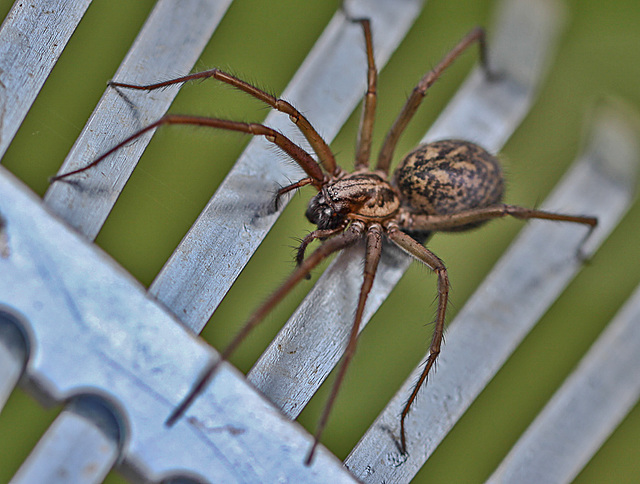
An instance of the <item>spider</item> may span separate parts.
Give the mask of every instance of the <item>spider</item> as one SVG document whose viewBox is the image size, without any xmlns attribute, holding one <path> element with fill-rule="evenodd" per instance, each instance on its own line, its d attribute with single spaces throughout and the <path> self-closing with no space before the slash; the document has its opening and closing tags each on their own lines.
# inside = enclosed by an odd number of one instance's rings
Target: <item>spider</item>
<svg viewBox="0 0 640 484">
<path fill-rule="evenodd" d="M 263 136 L 291 157 L 307 173 L 303 179 L 277 190 L 276 203 L 286 193 L 311 185 L 318 192 L 308 203 L 306 218 L 318 227 L 303 238 L 297 252 L 297 267 L 285 282 L 257 309 L 217 360 L 207 370 L 188 395 L 167 419 L 170 426 L 182 415 L 215 373 L 221 362 L 226 360 L 253 328 L 303 279 L 325 258 L 364 239 L 366 246 L 363 280 L 348 342 L 328 400 L 316 428 L 313 443 L 304 462 L 310 463 L 353 355 L 366 301 L 381 257 L 384 236 L 414 259 L 424 264 L 437 275 L 437 305 L 433 334 L 424 368 L 400 415 L 400 450 L 406 454 L 405 418 L 441 352 L 450 286 L 446 267 L 442 260 L 422 244 L 435 231 L 463 231 L 478 227 L 491 219 L 507 216 L 523 219 L 536 218 L 589 225 L 589 235 L 598 222 L 594 217 L 560 214 L 502 203 L 505 181 L 497 158 L 475 143 L 458 139 L 441 140 L 419 146 L 404 158 L 390 179 L 389 168 L 397 142 L 431 86 L 457 57 L 474 44 L 479 44 L 480 62 L 489 81 L 498 77 L 489 69 L 484 29 L 477 27 L 473 29 L 430 71 L 425 74 L 414 89 L 387 134 L 379 153 L 375 170 L 369 169 L 377 93 L 377 70 L 374 60 L 370 21 L 366 18 L 354 18 L 347 16 L 349 20 L 362 25 L 368 69 L 367 86 L 357 140 L 354 172 L 347 172 L 338 165 L 330 148 L 303 114 L 290 104 L 228 73 L 213 69 L 150 85 L 138 85 L 110 82 L 111 87 L 149 91 L 197 79 L 213 78 L 236 88 L 288 115 L 309 143 L 317 157 L 318 162 L 304 149 L 280 133 L 262 124 L 238 122 L 216 118 L 169 114 L 133 134 L 85 167 L 55 176 L 51 181 L 58 181 L 88 169 L 148 131 L 167 124 L 197 125 Z M 321 245 L 305 258 L 306 248 L 315 240 L 321 241 Z"/>
</svg>

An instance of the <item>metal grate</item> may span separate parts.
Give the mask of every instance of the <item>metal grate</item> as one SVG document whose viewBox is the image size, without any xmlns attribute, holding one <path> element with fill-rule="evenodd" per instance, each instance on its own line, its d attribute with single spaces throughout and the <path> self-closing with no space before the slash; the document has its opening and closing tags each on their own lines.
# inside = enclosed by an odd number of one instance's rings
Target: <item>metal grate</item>
<svg viewBox="0 0 640 484">
<path fill-rule="evenodd" d="M 449 431 L 580 268 L 574 254 L 585 231 L 560 224 L 530 223 L 451 324 L 437 373 L 410 414 L 407 457 L 397 451 L 398 411 L 415 376 L 411 375 L 345 461 L 349 471 L 323 447 L 309 469 L 302 464 L 311 437 L 287 417 L 297 417 L 340 358 L 347 337 L 360 276 L 361 247 L 343 252 L 329 267 L 248 375 L 251 386 L 234 367 L 226 364 L 181 422 L 169 430 L 162 422 L 216 352 L 182 326 L 199 333 L 280 214 L 267 213 L 275 185 L 299 175 L 259 138 L 252 141 L 147 291 L 92 243 L 151 137 L 124 148 L 99 169 L 85 173 L 77 183 L 57 183 L 48 190 L 42 203 L 6 170 L 0 171 L 0 213 L 3 222 L 0 240 L 0 373 L 0 397 L 3 403 L 22 374 L 22 383 L 45 402 L 64 403 L 64 409 L 15 476 L 14 482 L 53 482 L 63 469 L 68 482 L 99 482 L 114 465 L 137 482 L 179 478 L 217 482 L 355 482 L 409 482 Z M 568 482 L 577 474 L 638 399 L 638 331 L 633 325 L 640 307 L 637 295 L 625 308 L 490 479 L 502 482 Z M 491 29 L 491 60 L 506 77 L 489 85 L 474 71 L 423 139 L 427 141 L 448 137 L 470 138 L 497 153 L 527 113 L 552 55 L 561 26 L 559 6 L 548 0 L 509 0 L 499 4 Z M 596 112 L 583 153 L 546 202 L 544 208 L 598 215 L 601 223 L 584 250 L 591 255 L 618 223 L 632 201 L 639 152 L 634 124 L 617 106 L 605 105 Z M 0 148 L 6 149 L 89 2 L 16 2 L 0 32 L 0 58 L 3 119 Z M 282 95 L 305 112 L 327 140 L 332 140 L 357 105 L 364 89 L 365 62 L 360 29 L 337 12 Z M 143 83 L 186 73 L 192 68 L 231 1 L 159 0 L 114 79 Z M 167 110 L 178 90 L 121 95 L 108 88 L 60 170 L 66 171 L 83 165 L 136 129 L 158 118 Z M 354 0 L 348 9 L 372 18 L 378 66 L 382 68 L 424 6 L 422 1 Z M 383 257 L 364 320 L 368 320 L 396 285 L 410 261 L 389 249 Z M 34 58 L 18 56 L 35 50 L 16 47 L 27 31 L 32 45 L 48 45 L 51 31 L 60 32 L 55 49 L 39 50 Z M 270 112 L 265 123 L 288 134 L 293 130 L 285 116 Z"/>
</svg>

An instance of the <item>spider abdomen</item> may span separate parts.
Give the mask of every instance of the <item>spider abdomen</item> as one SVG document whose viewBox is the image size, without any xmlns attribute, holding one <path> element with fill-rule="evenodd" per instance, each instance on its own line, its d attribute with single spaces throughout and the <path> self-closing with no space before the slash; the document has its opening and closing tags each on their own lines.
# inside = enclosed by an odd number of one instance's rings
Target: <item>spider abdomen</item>
<svg viewBox="0 0 640 484">
<path fill-rule="evenodd" d="M 471 209 L 487 207 L 499 203 L 503 196 L 504 182 L 501 168 L 498 159 L 476 144 L 461 140 L 444 140 L 422 145 L 407 155 L 394 173 L 393 183 L 401 194 L 404 208 L 414 213 L 421 213 L 433 215 L 448 215 Z M 475 224 L 457 228 L 456 230 L 463 230 L 479 224 Z"/>
</svg>

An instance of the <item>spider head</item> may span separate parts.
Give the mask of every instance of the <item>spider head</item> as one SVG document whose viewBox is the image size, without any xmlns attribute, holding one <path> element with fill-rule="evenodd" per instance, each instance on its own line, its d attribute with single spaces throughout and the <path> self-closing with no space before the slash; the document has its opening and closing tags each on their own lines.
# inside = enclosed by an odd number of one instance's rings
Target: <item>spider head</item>
<svg viewBox="0 0 640 484">
<path fill-rule="evenodd" d="M 349 211 L 349 207 L 345 204 L 331 199 L 330 194 L 324 186 L 319 193 L 310 200 L 305 215 L 310 222 L 318 226 L 319 229 L 326 230 L 336 229 L 343 223 Z"/>
<path fill-rule="evenodd" d="M 310 201 L 306 213 L 308 220 L 317 225 L 319 229 L 335 229 L 344 224 L 347 219 L 379 223 L 394 216 L 399 208 L 399 198 L 385 178 L 375 173 L 369 173 L 355 172 L 331 183 L 324 185 L 318 194 Z"/>
</svg>

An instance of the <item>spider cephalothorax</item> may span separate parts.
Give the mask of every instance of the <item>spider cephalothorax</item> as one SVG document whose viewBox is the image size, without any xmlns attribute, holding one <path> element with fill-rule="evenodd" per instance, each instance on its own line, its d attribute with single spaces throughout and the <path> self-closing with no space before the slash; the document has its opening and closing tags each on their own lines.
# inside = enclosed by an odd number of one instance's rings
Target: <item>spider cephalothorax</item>
<svg viewBox="0 0 640 484">
<path fill-rule="evenodd" d="M 332 181 L 323 186 L 318 194 L 311 199 L 306 212 L 306 216 L 309 221 L 317 225 L 319 229 L 326 230 L 335 229 L 342 226 L 349 221 L 360 220 L 366 223 L 373 222 L 380 223 L 390 219 L 398 212 L 400 205 L 400 196 L 387 180 L 384 173 L 374 173 L 361 170 Z"/>
<path fill-rule="evenodd" d="M 242 340 L 289 291 L 326 257 L 363 239 L 366 244 L 363 280 L 348 344 L 328 401 L 317 427 L 314 443 L 307 458 L 309 463 L 354 351 L 366 301 L 381 257 L 383 236 L 437 274 L 438 301 L 433 335 L 424 369 L 405 405 L 400 420 L 399 437 L 401 450 L 406 451 L 405 419 L 420 388 L 424 383 L 441 350 L 449 289 L 447 270 L 443 262 L 416 239 L 437 231 L 460 231 L 475 227 L 491 219 L 508 215 L 521 219 L 538 218 L 584 224 L 593 228 L 597 222 L 596 218 L 559 214 L 502 204 L 504 182 L 498 159 L 476 144 L 461 140 L 444 140 L 420 146 L 403 159 L 390 182 L 388 178 L 389 168 L 397 141 L 430 87 L 457 56 L 472 44 L 479 43 L 481 62 L 489 79 L 496 79 L 488 70 L 483 29 L 475 28 L 431 71 L 420 80 L 389 131 L 380 151 L 375 171 L 368 169 L 375 112 L 377 71 L 375 67 L 369 19 L 350 19 L 361 24 L 364 32 L 368 66 L 367 89 L 357 145 L 354 173 L 347 173 L 338 166 L 330 148 L 306 118 L 288 102 L 277 98 L 236 77 L 216 69 L 146 86 L 111 82 L 114 87 L 144 90 L 152 90 L 196 79 L 213 78 L 239 89 L 288 115 L 306 138 L 317 156 L 319 163 L 306 151 L 282 134 L 264 125 L 197 116 L 166 115 L 156 122 L 138 131 L 84 168 L 56 176 L 52 180 L 60 180 L 94 166 L 111 154 L 148 131 L 165 124 L 184 124 L 205 126 L 263 136 L 290 156 L 307 173 L 305 178 L 279 190 L 277 199 L 288 192 L 311 184 L 318 192 L 308 204 L 306 216 L 317 228 L 304 238 L 298 250 L 298 267 L 277 291 L 260 306 L 221 355 L 197 383 L 187 397 L 168 418 L 169 425 L 179 418 L 204 387 L 222 361 L 228 358 Z M 321 240 L 321 245 L 305 259 L 305 248 L 315 240 Z"/>
</svg>

